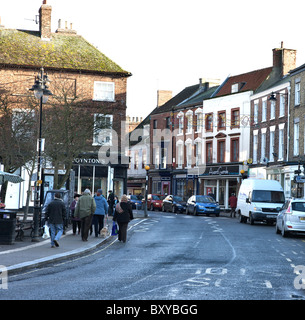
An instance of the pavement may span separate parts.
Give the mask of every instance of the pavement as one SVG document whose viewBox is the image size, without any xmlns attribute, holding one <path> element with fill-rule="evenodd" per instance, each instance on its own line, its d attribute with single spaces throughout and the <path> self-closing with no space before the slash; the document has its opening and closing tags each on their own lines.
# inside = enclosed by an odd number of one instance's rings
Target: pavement
<svg viewBox="0 0 305 320">
<path fill-rule="evenodd" d="M 22 242 L 15 240 L 12 244 L 4 245 L 0 244 L 0 275 L 3 267 L 5 267 L 9 275 L 25 272 L 31 269 L 40 267 L 44 265 L 83 255 L 99 247 L 105 242 L 116 238 L 116 236 L 111 236 L 112 219 L 109 215 L 108 220 L 110 235 L 104 238 L 100 237 L 96 238 L 94 232 L 88 238 L 87 242 L 81 241 L 81 235 L 73 235 L 71 224 L 59 241 L 59 247 L 51 248 L 50 238 L 45 240 L 41 238 L 39 242 L 32 242 L 30 235 L 26 231 Z M 133 210 L 134 218 L 144 218 L 144 211 L 140 210 Z"/>
<path fill-rule="evenodd" d="M 4 266 L 10 275 L 25 272 L 31 269 L 40 267 L 44 265 L 83 255 L 99 247 L 106 242 L 117 237 L 110 235 L 104 238 L 99 237 L 95 237 L 94 232 L 89 237 L 87 242 L 82 242 L 80 234 L 73 235 L 73 233 L 70 226 L 66 231 L 59 241 L 59 247 L 51 248 L 50 239 L 45 240 L 41 238 L 39 242 L 32 242 L 32 238 L 26 232 L 23 241 L 15 241 L 9 245 L 0 245 L 0 274 Z M 144 218 L 144 210 L 133 210 L 134 220 L 132 220 L 130 224 L 136 223 L 136 219 Z M 111 232 L 112 222 L 112 218 L 111 216 L 107 218 L 110 232 Z M 221 212 L 220 216 L 230 217 L 228 212 Z"/>
</svg>

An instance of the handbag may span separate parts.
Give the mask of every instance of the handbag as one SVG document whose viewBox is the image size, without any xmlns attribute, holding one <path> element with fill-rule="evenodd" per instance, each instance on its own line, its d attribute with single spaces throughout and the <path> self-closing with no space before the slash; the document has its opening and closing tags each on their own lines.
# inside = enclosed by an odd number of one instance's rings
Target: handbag
<svg viewBox="0 0 305 320">
<path fill-rule="evenodd" d="M 42 237 L 43 239 L 47 239 L 50 238 L 50 234 L 48 225 L 47 224 L 46 222 L 43 228 L 44 230 Z"/>
<path fill-rule="evenodd" d="M 121 214 L 122 213 L 125 211 L 121 208 L 120 203 L 117 203 L 116 207 L 116 211 Z"/>
<path fill-rule="evenodd" d="M 112 230 L 111 236 L 112 234 L 112 236 L 116 236 L 118 233 L 118 228 L 116 222 L 113 221 Z"/>
</svg>

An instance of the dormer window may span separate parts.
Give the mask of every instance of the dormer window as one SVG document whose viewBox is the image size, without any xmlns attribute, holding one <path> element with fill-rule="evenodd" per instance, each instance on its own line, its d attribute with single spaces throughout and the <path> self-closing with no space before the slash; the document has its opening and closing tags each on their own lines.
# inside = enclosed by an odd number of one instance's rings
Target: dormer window
<svg viewBox="0 0 305 320">
<path fill-rule="evenodd" d="M 241 90 L 244 86 L 247 83 L 243 82 L 237 82 L 239 83 L 235 83 L 231 85 L 231 93 L 236 93 L 240 91 L 241 91 Z"/>
<path fill-rule="evenodd" d="M 231 88 L 231 93 L 234 93 L 238 92 L 238 87 L 239 87 L 238 83 L 236 83 L 232 85 Z"/>
</svg>

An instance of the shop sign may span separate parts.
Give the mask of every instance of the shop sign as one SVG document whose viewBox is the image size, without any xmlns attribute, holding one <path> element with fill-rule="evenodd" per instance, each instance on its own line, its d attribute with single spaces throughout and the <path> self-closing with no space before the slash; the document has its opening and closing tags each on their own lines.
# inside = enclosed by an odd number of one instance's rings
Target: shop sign
<svg viewBox="0 0 305 320">
<path fill-rule="evenodd" d="M 100 159 L 90 158 L 74 158 L 74 163 L 77 164 L 101 164 L 99 160 Z"/>
<path fill-rule="evenodd" d="M 204 173 L 203 172 L 203 176 L 210 176 L 229 175 L 239 175 L 239 166 L 220 166 L 218 167 L 207 167 Z"/>
</svg>

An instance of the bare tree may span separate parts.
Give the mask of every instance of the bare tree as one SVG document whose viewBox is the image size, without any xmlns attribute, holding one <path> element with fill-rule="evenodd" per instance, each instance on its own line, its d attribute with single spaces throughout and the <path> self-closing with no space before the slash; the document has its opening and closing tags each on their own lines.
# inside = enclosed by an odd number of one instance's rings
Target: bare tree
<svg viewBox="0 0 305 320">
<path fill-rule="evenodd" d="M 92 144 L 93 136 L 101 130 L 110 127 L 107 122 L 96 121 L 94 114 L 104 114 L 104 108 L 100 107 L 92 106 L 92 102 L 87 100 L 83 99 L 82 95 L 76 95 L 75 82 L 68 79 L 62 79 L 51 86 L 54 88 L 53 96 L 47 107 L 43 110 L 43 136 L 46 140 L 45 145 L 45 156 L 48 161 L 52 162 L 54 170 L 54 188 L 58 189 L 62 187 L 69 177 L 70 171 L 72 168 L 74 159 L 81 153 L 92 149 Z M 60 181 L 58 173 L 60 169 L 65 169 L 65 174 Z"/>
</svg>

